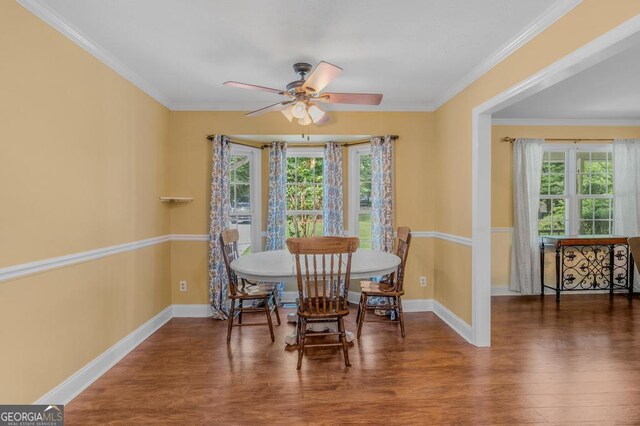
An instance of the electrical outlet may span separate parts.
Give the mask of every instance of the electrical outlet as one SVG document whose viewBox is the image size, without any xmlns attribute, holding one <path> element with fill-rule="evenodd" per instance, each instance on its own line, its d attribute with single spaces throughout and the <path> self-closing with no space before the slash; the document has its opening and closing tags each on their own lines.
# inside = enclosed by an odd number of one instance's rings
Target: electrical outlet
<svg viewBox="0 0 640 426">
<path fill-rule="evenodd" d="M 423 276 L 421 276 L 419 280 L 420 282 L 420 286 L 422 287 L 426 287 L 427 285 L 427 277 Z"/>
<path fill-rule="evenodd" d="M 181 292 L 186 292 L 188 287 L 187 286 L 187 281 L 180 281 L 179 283 L 179 287 Z"/>
</svg>

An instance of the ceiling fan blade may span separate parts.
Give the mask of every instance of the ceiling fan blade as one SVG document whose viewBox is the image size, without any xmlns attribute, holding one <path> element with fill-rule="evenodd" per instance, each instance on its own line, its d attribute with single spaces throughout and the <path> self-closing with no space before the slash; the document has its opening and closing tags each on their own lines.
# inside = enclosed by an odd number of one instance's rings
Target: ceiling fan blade
<svg viewBox="0 0 640 426">
<path fill-rule="evenodd" d="M 240 88 L 244 89 L 257 90 L 269 92 L 277 94 L 284 95 L 284 91 L 282 90 L 261 86 L 244 83 L 233 81 L 229 81 L 222 83 L 227 86 Z"/>
<path fill-rule="evenodd" d="M 379 105 L 384 95 L 380 94 L 354 93 L 323 93 L 318 99 L 323 102 L 330 103 L 356 104 L 367 105 Z"/>
<path fill-rule="evenodd" d="M 314 123 L 316 125 L 323 125 L 331 121 L 329 114 L 327 114 L 325 113 L 322 118 Z"/>
<path fill-rule="evenodd" d="M 302 87 L 304 89 L 308 89 L 316 93 L 322 90 L 343 71 L 342 68 L 338 67 L 327 62 L 321 61 L 311 74 L 306 79 Z"/>
<path fill-rule="evenodd" d="M 261 115 L 265 113 L 276 111 L 281 111 L 285 109 L 293 101 L 288 101 L 284 102 L 281 102 L 274 104 L 268 106 L 248 113 L 247 112 L 246 116 L 254 116 Z"/>
</svg>

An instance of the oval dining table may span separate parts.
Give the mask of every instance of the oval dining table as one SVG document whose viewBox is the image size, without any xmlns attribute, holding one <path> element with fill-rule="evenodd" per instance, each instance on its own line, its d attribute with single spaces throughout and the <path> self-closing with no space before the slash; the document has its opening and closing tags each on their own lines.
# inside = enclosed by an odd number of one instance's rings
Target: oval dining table
<svg viewBox="0 0 640 426">
<path fill-rule="evenodd" d="M 243 255 L 231 262 L 230 266 L 238 277 L 251 281 L 275 282 L 296 283 L 295 257 L 287 250 L 273 250 Z M 381 251 L 366 249 L 358 249 L 352 256 L 350 279 L 367 279 L 373 277 L 386 275 L 396 271 L 401 259 L 394 254 Z M 288 344 L 293 344 L 297 341 L 295 332 L 284 340 Z M 354 340 L 354 334 L 346 330 L 347 340 L 350 342 Z M 318 331 L 313 327 L 327 327 L 322 324 L 311 324 L 308 329 Z"/>
</svg>

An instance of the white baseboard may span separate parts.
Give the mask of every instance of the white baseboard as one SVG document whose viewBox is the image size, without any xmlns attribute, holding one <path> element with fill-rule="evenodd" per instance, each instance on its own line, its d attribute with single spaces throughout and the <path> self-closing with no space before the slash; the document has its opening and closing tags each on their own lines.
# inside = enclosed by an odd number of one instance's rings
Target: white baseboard
<svg viewBox="0 0 640 426">
<path fill-rule="evenodd" d="M 66 405 L 85 389 L 145 340 L 172 318 L 172 307 L 169 306 L 125 337 L 79 370 L 63 382 L 33 403 L 36 404 L 61 404 Z"/>
<path fill-rule="evenodd" d="M 403 299 L 402 302 L 403 312 L 434 312 L 434 299 Z"/>
<path fill-rule="evenodd" d="M 508 287 L 504 287 L 500 286 L 502 287 L 492 287 L 491 290 L 491 295 L 494 296 L 519 296 L 522 294 L 521 293 L 513 291 L 511 291 Z"/>
<path fill-rule="evenodd" d="M 434 313 L 451 328 L 468 342 L 472 344 L 472 327 L 467 323 L 456 315 L 443 305 L 438 302 L 439 301 L 433 300 L 434 308 Z"/>
<path fill-rule="evenodd" d="M 172 316 L 175 318 L 194 318 L 211 317 L 213 313 L 210 304 L 173 304 L 172 307 Z"/>
</svg>

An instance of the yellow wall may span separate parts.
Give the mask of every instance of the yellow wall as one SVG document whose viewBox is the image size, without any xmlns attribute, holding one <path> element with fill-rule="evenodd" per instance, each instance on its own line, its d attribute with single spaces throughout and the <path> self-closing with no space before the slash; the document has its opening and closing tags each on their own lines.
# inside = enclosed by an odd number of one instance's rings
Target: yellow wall
<svg viewBox="0 0 640 426">
<path fill-rule="evenodd" d="M 395 218 L 396 224 L 409 226 L 415 231 L 431 231 L 434 226 L 434 212 L 433 201 L 435 193 L 432 170 L 435 166 L 433 151 L 433 113 L 396 112 L 378 113 L 348 112 L 332 113 L 332 122 L 320 128 L 303 127 L 269 116 L 246 118 L 242 112 L 170 112 L 170 193 L 195 198 L 195 202 L 171 207 L 171 232 L 177 234 L 206 234 L 208 229 L 211 153 L 210 142 L 206 140 L 206 136 L 213 133 L 255 135 L 297 134 L 312 131 L 316 134 L 397 134 L 401 136 L 396 145 L 395 156 L 396 177 L 395 186 L 396 205 Z M 207 242 L 174 242 L 172 246 L 173 259 L 172 278 L 173 303 L 207 303 Z M 415 238 L 412 243 L 405 284 L 407 298 L 431 298 L 433 286 L 419 287 L 418 276 L 427 276 L 429 283 L 433 283 L 433 241 L 428 238 Z M 263 207 L 266 206 L 266 178 L 268 167 L 266 149 L 263 153 Z M 190 279 L 189 289 L 186 293 L 177 291 L 178 280 Z"/>
<path fill-rule="evenodd" d="M 157 200 L 167 187 L 168 110 L 13 1 L 1 1 L 0 6 L 0 177 L 2 204 L 0 216 L 0 267 L 4 267 L 169 234 L 169 210 Z M 172 303 L 169 290 L 170 245 L 164 244 L 70 266 L 0 283 L 0 403 L 31 403 Z"/>
<path fill-rule="evenodd" d="M 492 228 L 509 228 L 513 227 L 512 188 L 512 145 L 501 140 L 505 137 L 555 138 L 640 138 L 640 127 L 581 126 L 492 126 Z M 496 287 L 507 287 L 509 282 L 511 245 L 511 232 L 502 231 L 492 233 L 492 285 Z"/>
<path fill-rule="evenodd" d="M 436 227 L 438 231 L 462 236 L 471 237 L 471 173 L 472 109 L 612 29 L 640 12 L 640 2 L 625 0 L 600 1 L 596 0 L 584 0 L 582 3 L 535 38 L 492 69 L 436 111 L 435 115 L 437 164 L 436 174 L 438 181 Z M 445 250 L 441 250 L 447 242 L 438 242 L 436 246 L 435 270 L 435 298 L 465 321 L 471 324 L 471 266 L 452 256 Z M 466 271 L 453 277 L 448 272 L 457 267 Z M 459 248 L 467 254 L 464 259 L 471 260 L 471 247 Z"/>
</svg>

